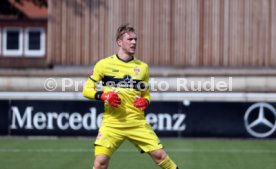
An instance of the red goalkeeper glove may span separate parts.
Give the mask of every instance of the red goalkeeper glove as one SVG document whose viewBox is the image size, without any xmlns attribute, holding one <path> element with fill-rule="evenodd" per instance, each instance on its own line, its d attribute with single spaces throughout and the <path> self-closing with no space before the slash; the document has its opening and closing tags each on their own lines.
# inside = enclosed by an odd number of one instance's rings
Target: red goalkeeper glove
<svg viewBox="0 0 276 169">
<path fill-rule="evenodd" d="M 102 99 L 100 100 L 106 101 L 113 107 L 117 108 L 121 103 L 121 100 L 118 95 L 117 92 L 113 91 L 109 91 L 111 92 L 103 93 L 100 98 Z"/>
<path fill-rule="evenodd" d="M 135 107 L 139 108 L 143 111 L 147 108 L 149 104 L 147 100 L 145 98 L 141 97 L 137 97 L 134 101 L 133 103 Z"/>
</svg>

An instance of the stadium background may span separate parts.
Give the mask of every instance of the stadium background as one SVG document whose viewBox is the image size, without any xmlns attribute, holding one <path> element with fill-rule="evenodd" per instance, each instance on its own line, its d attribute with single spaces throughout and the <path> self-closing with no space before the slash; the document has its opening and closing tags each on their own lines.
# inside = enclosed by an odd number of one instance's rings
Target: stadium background
<svg viewBox="0 0 276 169">
<path fill-rule="evenodd" d="M 1 141 L 0 148 L 0 167 L 5 169 L 30 168 L 91 168 L 92 157 L 92 145 L 101 112 L 100 103 L 87 101 L 81 96 L 82 85 L 90 74 L 96 61 L 116 52 L 115 35 L 116 27 L 127 22 L 136 27 L 139 39 L 137 57 L 150 65 L 151 79 L 156 81 L 153 85 L 157 90 L 152 91 L 153 102 L 147 112 L 147 119 L 162 138 L 166 146 L 181 168 L 231 168 L 272 169 L 276 167 L 275 158 L 276 94 L 275 79 L 276 51 L 276 0 L 58 0 L 24 1 L 6 0 L 1 2 L 0 15 L 0 123 Z M 144 156 L 139 155 L 130 144 L 126 142 L 111 162 L 110 168 L 153 168 L 156 167 Z M 226 83 L 227 90 L 222 91 L 208 88 L 213 77 L 216 85 L 220 82 Z M 177 79 L 185 80 L 188 86 L 178 89 Z M 166 83 L 170 87 L 165 91 L 158 84 Z M 207 88 L 192 87 L 195 84 L 207 84 Z"/>
</svg>

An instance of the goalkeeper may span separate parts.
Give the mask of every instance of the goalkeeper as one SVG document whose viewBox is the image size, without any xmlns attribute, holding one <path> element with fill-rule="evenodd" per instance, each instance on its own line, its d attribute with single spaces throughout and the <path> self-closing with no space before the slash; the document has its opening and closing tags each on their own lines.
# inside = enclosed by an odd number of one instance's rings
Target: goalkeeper
<svg viewBox="0 0 276 169">
<path fill-rule="evenodd" d="M 119 48 L 118 53 L 101 60 L 94 66 L 93 74 L 89 77 L 83 90 L 83 95 L 88 98 L 91 99 L 101 100 L 105 102 L 105 111 L 103 117 L 102 123 L 95 141 L 95 152 L 94 169 L 108 169 L 109 160 L 116 149 L 120 146 L 123 141 L 127 139 L 131 142 L 142 152 L 147 152 L 159 166 L 164 169 L 178 169 L 176 165 L 165 152 L 161 143 L 157 136 L 150 126 L 146 121 L 144 117 L 144 110 L 148 107 L 150 100 L 150 96 L 148 87 L 149 73 L 148 65 L 134 57 L 136 49 L 137 37 L 134 28 L 127 24 L 119 27 L 116 36 L 116 41 Z M 102 82 L 103 89 L 99 90 L 98 82 Z"/>
</svg>

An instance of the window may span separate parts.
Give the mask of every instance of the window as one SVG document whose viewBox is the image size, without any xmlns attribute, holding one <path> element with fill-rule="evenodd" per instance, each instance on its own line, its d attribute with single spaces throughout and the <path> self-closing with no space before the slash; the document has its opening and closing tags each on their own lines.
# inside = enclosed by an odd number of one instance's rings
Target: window
<svg viewBox="0 0 276 169">
<path fill-rule="evenodd" d="M 45 55 L 45 32 L 43 28 L 26 28 L 25 30 L 24 45 L 25 43 L 24 54 L 27 56 L 36 56 L 40 57 Z"/>
<path fill-rule="evenodd" d="M 15 28 L 9 27 L 11 28 L 4 28 L 3 31 L 3 55 L 6 56 L 22 56 L 23 52 L 23 37 L 22 32 L 23 32 L 21 28 Z"/>
<path fill-rule="evenodd" d="M 22 56 L 31 57 L 43 57 L 45 54 L 45 30 L 42 28 L 31 27 L 23 29 L 24 28 L 14 27 L 5 27 L 7 28 L 3 28 L 3 34 L 1 34 L 1 28 L 0 31 L 0 55 L 11 57 L 24 57 Z"/>
</svg>

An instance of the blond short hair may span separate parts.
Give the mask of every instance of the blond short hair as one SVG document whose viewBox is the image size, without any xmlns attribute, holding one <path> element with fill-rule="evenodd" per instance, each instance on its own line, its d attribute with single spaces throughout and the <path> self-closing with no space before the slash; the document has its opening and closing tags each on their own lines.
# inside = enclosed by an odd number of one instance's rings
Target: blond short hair
<svg viewBox="0 0 276 169">
<path fill-rule="evenodd" d="M 116 37 L 116 41 L 117 41 L 122 38 L 122 36 L 126 33 L 131 32 L 135 33 L 135 31 L 134 26 L 133 28 L 130 24 L 126 23 L 128 24 L 124 24 L 120 26 L 117 30 Z"/>
</svg>

